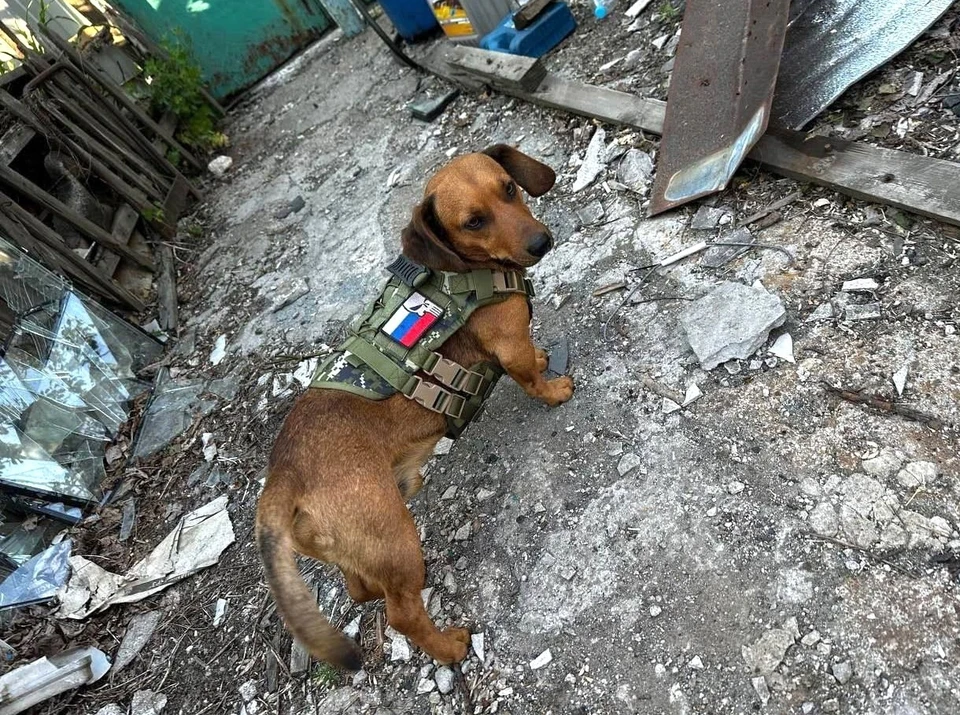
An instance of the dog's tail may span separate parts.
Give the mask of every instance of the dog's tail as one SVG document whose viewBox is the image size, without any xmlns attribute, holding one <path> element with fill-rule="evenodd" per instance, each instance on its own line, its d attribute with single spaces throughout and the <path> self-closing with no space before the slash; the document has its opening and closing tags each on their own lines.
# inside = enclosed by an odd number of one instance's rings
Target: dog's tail
<svg viewBox="0 0 960 715">
<path fill-rule="evenodd" d="M 267 581 L 275 598 L 278 610 L 291 633 L 315 658 L 347 670 L 356 671 L 362 668 L 361 654 L 356 644 L 331 625 L 320 611 L 315 599 L 300 575 L 296 563 L 291 535 L 296 508 L 295 500 L 282 489 L 270 490 L 269 483 L 259 502 L 257 517 L 257 541 Z"/>
</svg>

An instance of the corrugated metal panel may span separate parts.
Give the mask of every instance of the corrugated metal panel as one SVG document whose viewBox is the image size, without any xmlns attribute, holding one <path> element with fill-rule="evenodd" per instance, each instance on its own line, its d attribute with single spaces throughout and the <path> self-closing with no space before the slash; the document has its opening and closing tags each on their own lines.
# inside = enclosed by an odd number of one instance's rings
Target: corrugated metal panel
<svg viewBox="0 0 960 715">
<path fill-rule="evenodd" d="M 936 21 L 952 5 L 952 0 L 794 0 L 774 99 L 772 121 L 776 126 L 801 129 L 827 107 L 853 84 L 900 53 Z"/>
<path fill-rule="evenodd" d="M 113 0 L 113 4 L 134 20 L 141 30 L 156 43 L 181 39 L 187 42 L 214 97 L 224 98 L 258 81 L 304 46 L 316 39 L 330 22 L 316 0 L 232 0 L 221 2 L 210 0 L 190 0 L 186 2 L 151 0 Z"/>
</svg>

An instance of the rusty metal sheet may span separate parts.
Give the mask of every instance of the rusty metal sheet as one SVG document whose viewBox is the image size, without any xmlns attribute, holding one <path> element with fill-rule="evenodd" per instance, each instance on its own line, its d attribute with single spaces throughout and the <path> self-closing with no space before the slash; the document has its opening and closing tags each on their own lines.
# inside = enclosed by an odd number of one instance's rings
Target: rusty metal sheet
<svg viewBox="0 0 960 715">
<path fill-rule="evenodd" d="M 788 20 L 789 0 L 688 0 L 669 93 L 659 161 L 649 211 L 652 215 L 722 189 L 755 143 L 766 129 Z"/>
<path fill-rule="evenodd" d="M 953 0 L 795 0 L 792 7 L 773 106 L 773 125 L 800 130 L 857 81 L 884 64 L 909 46 L 949 8 Z"/>
</svg>

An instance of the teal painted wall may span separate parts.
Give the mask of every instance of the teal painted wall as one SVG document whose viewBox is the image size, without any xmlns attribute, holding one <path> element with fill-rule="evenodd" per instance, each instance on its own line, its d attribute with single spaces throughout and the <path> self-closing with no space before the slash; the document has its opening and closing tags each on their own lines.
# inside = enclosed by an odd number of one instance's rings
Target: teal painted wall
<svg viewBox="0 0 960 715">
<path fill-rule="evenodd" d="M 115 6 L 131 17 L 145 34 L 157 43 L 180 36 L 187 42 L 208 83 L 209 89 L 215 97 L 222 99 L 258 81 L 300 49 L 318 37 L 330 23 L 317 0 L 112 0 Z"/>
</svg>

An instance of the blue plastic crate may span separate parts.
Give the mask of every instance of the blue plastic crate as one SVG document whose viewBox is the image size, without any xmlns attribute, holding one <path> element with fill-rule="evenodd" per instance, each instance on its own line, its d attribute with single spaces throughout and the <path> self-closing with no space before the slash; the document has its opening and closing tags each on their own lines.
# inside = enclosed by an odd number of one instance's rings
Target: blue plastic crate
<svg viewBox="0 0 960 715">
<path fill-rule="evenodd" d="M 427 0 L 380 0 L 380 5 L 400 35 L 408 42 L 414 42 L 425 37 L 433 32 L 439 26 L 436 18 Z"/>
<path fill-rule="evenodd" d="M 540 57 L 555 47 L 575 29 L 576 21 L 568 6 L 559 0 L 547 8 L 530 26 L 523 30 L 517 30 L 513 23 L 512 16 L 507 16 L 498 27 L 483 38 L 480 44 L 483 49 L 531 57 Z"/>
</svg>

